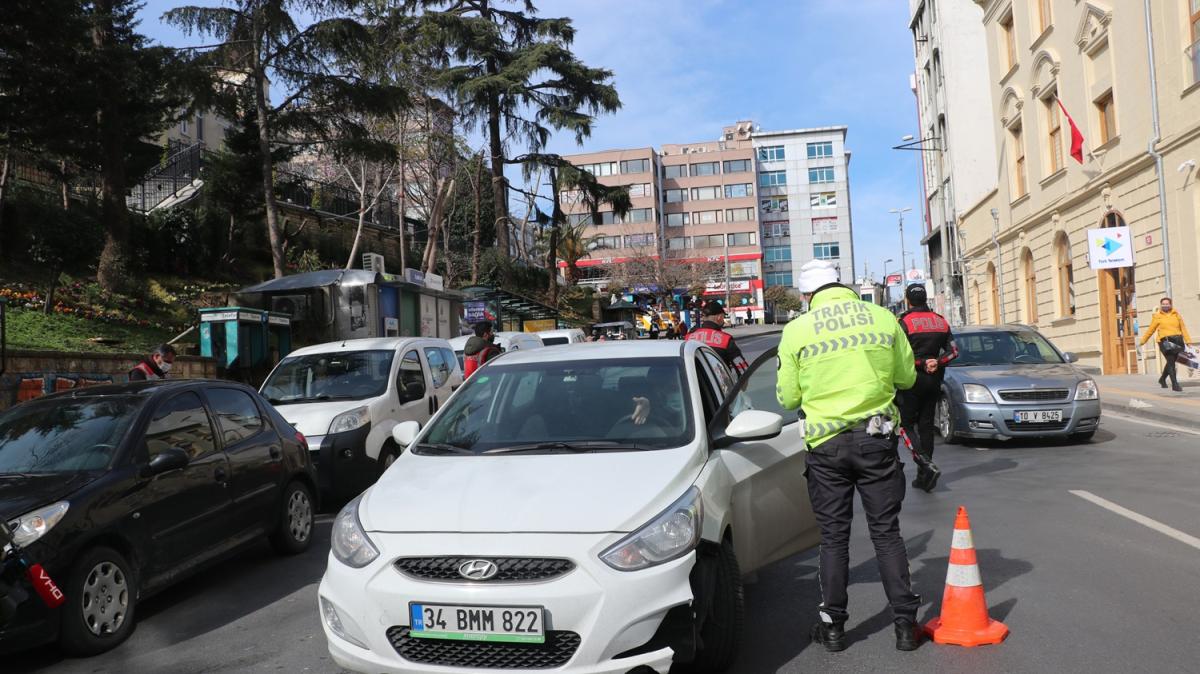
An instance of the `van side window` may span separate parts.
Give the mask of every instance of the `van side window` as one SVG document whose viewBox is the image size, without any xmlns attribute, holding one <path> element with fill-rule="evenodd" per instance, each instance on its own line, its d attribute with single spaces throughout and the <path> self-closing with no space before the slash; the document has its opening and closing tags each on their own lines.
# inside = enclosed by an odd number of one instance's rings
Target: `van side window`
<svg viewBox="0 0 1200 674">
<path fill-rule="evenodd" d="M 398 379 L 398 387 L 399 399 L 402 404 L 422 399 L 425 395 L 425 374 L 417 350 L 411 350 L 406 353 L 401 361 Z"/>
<path fill-rule="evenodd" d="M 431 372 L 434 388 L 441 388 L 446 384 L 451 376 L 452 370 L 449 364 L 444 357 L 444 352 L 440 349 L 436 347 L 425 347 L 424 350 Z"/>
</svg>

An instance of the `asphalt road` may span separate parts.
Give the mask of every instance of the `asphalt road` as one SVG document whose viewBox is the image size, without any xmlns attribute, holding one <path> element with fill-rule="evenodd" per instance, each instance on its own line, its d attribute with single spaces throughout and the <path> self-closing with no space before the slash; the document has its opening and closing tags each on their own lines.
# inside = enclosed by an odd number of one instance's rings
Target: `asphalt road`
<svg viewBox="0 0 1200 674">
<path fill-rule="evenodd" d="M 968 506 L 991 615 L 1006 622 L 1013 632 L 1003 645 L 968 649 L 927 644 L 915 653 L 895 652 L 890 618 L 862 517 L 857 515 L 851 551 L 849 650 L 835 655 L 810 646 L 807 635 L 818 600 L 815 550 L 778 563 L 748 579 L 746 640 L 735 672 L 867 671 L 1078 672 L 1192 672 L 1200 658 L 1200 640 L 1195 637 L 1200 565 L 1200 541 L 1180 540 L 1158 524 L 1200 538 L 1200 436 L 1107 416 L 1095 440 L 1087 445 L 992 443 L 938 448 L 936 458 L 945 475 L 934 495 L 910 490 L 901 519 L 916 588 L 926 599 L 920 617 L 932 617 L 940 607 L 955 512 L 959 505 Z M 64 659 L 48 647 L 5 660 L 3 672 L 93 673 L 98 672 L 339 672 L 328 656 L 316 609 L 316 586 L 327 559 L 329 524 L 326 515 L 312 550 L 296 558 L 278 558 L 265 545 L 209 570 L 142 604 L 133 636 L 115 651 L 86 660 Z M 1142 524 L 1071 492 L 1083 491 L 1151 521 Z M 760 352 L 778 337 L 742 339 L 749 356 Z"/>
</svg>

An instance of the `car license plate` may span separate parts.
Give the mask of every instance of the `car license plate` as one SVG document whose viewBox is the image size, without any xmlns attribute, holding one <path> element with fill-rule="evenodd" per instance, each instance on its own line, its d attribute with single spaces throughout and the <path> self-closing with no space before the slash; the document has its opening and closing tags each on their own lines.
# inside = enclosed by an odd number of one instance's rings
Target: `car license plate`
<svg viewBox="0 0 1200 674">
<path fill-rule="evenodd" d="M 1043 410 L 1041 411 L 1016 411 L 1014 419 L 1016 423 L 1044 423 L 1061 422 L 1063 419 L 1063 410 Z"/>
<path fill-rule="evenodd" d="M 531 606 L 506 607 L 431 604 L 412 602 L 410 606 L 410 635 L 418 638 L 475 641 L 541 644 L 545 642 L 544 623 L 544 608 Z"/>
</svg>

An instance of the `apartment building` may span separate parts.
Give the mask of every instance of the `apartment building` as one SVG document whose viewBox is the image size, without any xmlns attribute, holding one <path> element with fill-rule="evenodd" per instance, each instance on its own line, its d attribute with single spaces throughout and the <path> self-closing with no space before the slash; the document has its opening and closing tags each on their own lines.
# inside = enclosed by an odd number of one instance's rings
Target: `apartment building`
<svg viewBox="0 0 1200 674">
<path fill-rule="evenodd" d="M 983 9 L 989 64 L 987 79 L 994 106 L 993 138 L 999 160 L 996 190 L 966 211 L 958 223 L 965 237 L 966 281 L 970 320 L 987 323 L 1018 322 L 1036 326 L 1063 350 L 1078 353 L 1083 363 L 1112 374 L 1138 370 L 1135 345 L 1161 296 L 1172 296 L 1184 316 L 1200 317 L 1200 236 L 1200 188 L 1196 168 L 1200 155 L 1200 0 L 974 0 Z M 1100 255 L 1088 252 L 1111 239 L 1113 248 L 1131 247 L 1132 265 L 1098 270 Z M 1083 134 L 1082 164 L 1071 157 L 1071 125 L 1059 106 L 1059 100 Z M 1113 227 L 1129 227 L 1129 238 L 1104 233 Z"/>
<path fill-rule="evenodd" d="M 566 157 L 573 164 L 589 171 L 605 184 L 629 186 L 633 208 L 624 218 L 602 211 L 599 226 L 573 194 L 564 191 L 561 202 L 570 222 L 587 225 L 586 234 L 595 238 L 591 254 L 579 263 L 584 283 L 607 288 L 621 264 L 648 258 L 698 269 L 705 277 L 707 293 L 716 296 L 735 295 L 734 314 L 751 320 L 762 317 L 762 290 L 772 285 L 794 286 L 798 276 L 792 271 L 816 256 L 837 263 L 847 284 L 853 281 L 853 251 L 844 127 L 763 133 L 749 120 L 723 128 L 718 140 L 644 148 L 580 154 Z"/>
<path fill-rule="evenodd" d="M 812 259 L 826 259 L 838 267 L 842 283 L 853 285 L 855 268 L 848 173 L 850 155 L 845 146 L 847 126 L 831 127 L 782 131 L 756 131 L 753 136 L 758 178 L 758 205 L 761 221 L 765 286 L 797 286 L 799 268 Z"/>
<path fill-rule="evenodd" d="M 995 119 L 988 79 L 979 75 L 988 70 L 988 52 L 981 8 L 976 3 L 953 0 L 908 0 L 916 69 L 909 82 L 917 102 L 918 128 L 915 140 L 902 147 L 920 152 L 924 193 L 924 234 L 921 241 L 926 250 L 932 306 L 957 326 L 965 321 L 960 242 L 956 226 L 957 216 L 988 195 L 996 185 L 996 151 L 992 131 Z"/>
</svg>

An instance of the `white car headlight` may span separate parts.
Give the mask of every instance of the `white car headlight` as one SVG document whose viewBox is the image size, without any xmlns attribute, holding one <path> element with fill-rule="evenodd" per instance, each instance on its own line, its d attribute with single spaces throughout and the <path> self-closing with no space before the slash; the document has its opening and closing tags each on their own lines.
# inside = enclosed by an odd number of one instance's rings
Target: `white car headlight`
<svg viewBox="0 0 1200 674">
<path fill-rule="evenodd" d="M 992 395 L 986 386 L 968 383 L 963 385 L 965 403 L 994 403 L 995 401 Z"/>
<path fill-rule="evenodd" d="M 10 523 L 13 543 L 19 547 L 24 547 L 38 540 L 57 524 L 66 515 L 70 504 L 66 501 L 61 501 L 25 514 Z"/>
<path fill-rule="evenodd" d="M 1075 399 L 1081 401 L 1094 400 L 1098 400 L 1098 386 L 1094 380 L 1089 379 L 1083 381 L 1078 384 Z"/>
<path fill-rule="evenodd" d="M 358 509 L 362 497 L 359 496 L 343 507 L 333 522 L 331 534 L 331 550 L 336 559 L 352 568 L 363 568 L 379 557 L 379 552 L 362 527 L 358 515 Z"/>
<path fill-rule="evenodd" d="M 368 408 L 364 406 L 347 411 L 335 417 L 331 422 L 328 430 L 328 434 L 342 433 L 352 431 L 361 428 L 369 423 L 369 412 Z"/>
<path fill-rule="evenodd" d="M 633 571 L 664 563 L 679 558 L 694 549 L 700 541 L 703 518 L 703 510 L 700 492 L 694 485 L 683 496 L 650 522 L 613 545 L 600 554 L 600 559 L 613 568 L 622 571 Z"/>
</svg>

